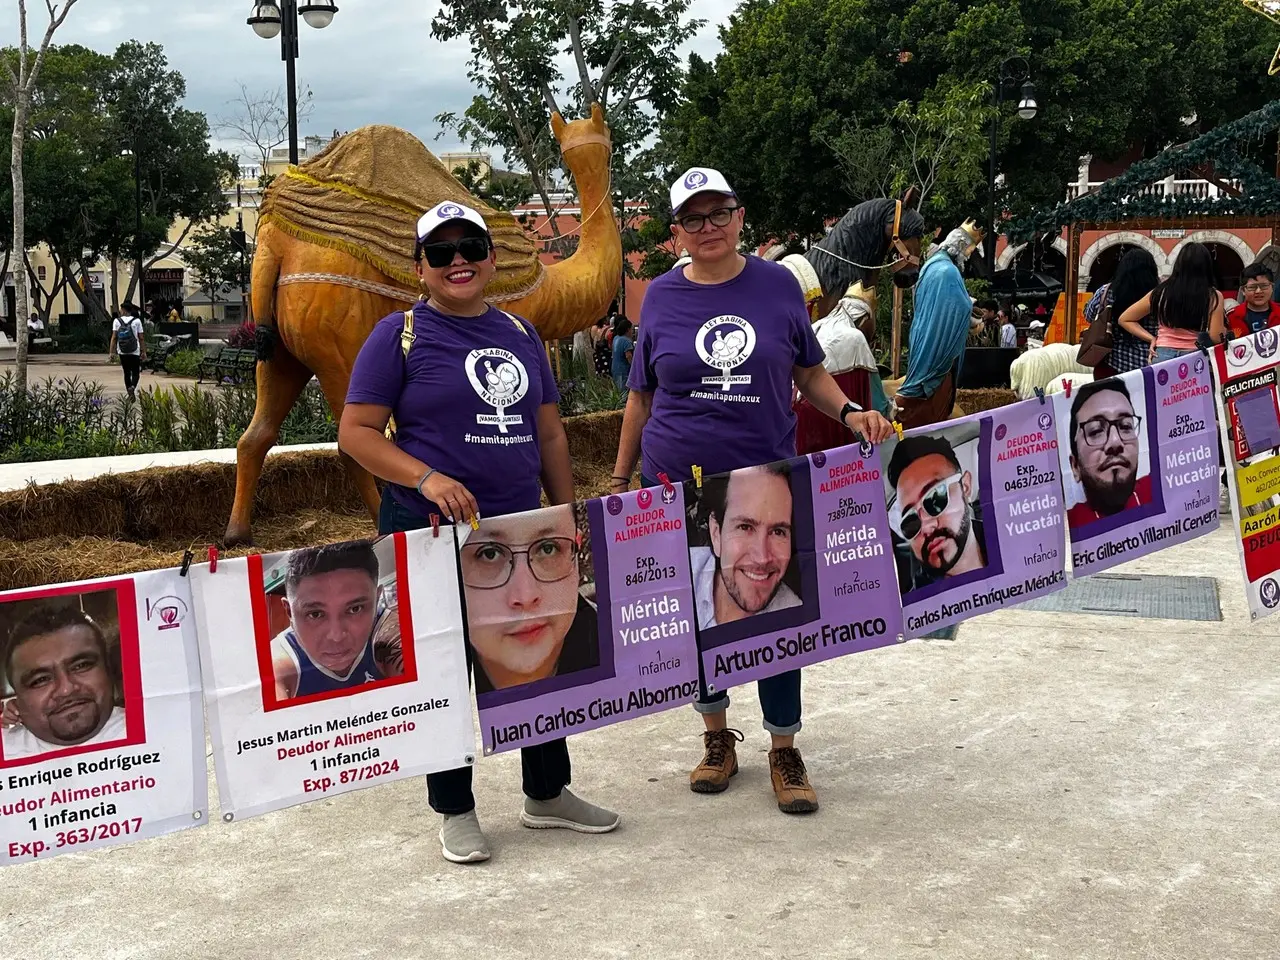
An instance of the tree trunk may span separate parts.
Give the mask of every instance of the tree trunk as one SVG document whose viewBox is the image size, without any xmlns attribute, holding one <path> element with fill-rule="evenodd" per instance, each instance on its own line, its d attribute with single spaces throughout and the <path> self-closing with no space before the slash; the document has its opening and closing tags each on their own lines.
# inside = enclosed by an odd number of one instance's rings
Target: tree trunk
<svg viewBox="0 0 1280 960">
<path fill-rule="evenodd" d="M 113 253 L 110 260 L 111 270 L 111 308 L 113 316 L 118 314 L 120 304 L 118 286 L 118 255 Z"/>
<path fill-rule="evenodd" d="M 25 223 L 25 187 L 23 169 L 23 150 L 30 93 L 21 84 L 16 91 L 14 123 L 11 142 L 11 168 L 13 203 L 13 234 L 11 250 L 22 253 L 26 251 Z M 16 366 L 17 386 L 24 391 L 27 386 L 27 353 L 26 321 L 30 314 L 30 307 L 27 278 L 24 270 L 17 270 L 15 277 L 15 313 Z"/>
</svg>

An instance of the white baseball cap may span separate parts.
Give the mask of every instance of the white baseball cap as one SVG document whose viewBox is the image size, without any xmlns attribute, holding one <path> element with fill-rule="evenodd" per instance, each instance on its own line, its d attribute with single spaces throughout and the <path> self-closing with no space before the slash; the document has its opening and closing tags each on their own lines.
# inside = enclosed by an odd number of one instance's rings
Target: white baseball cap
<svg viewBox="0 0 1280 960">
<path fill-rule="evenodd" d="M 422 215 L 417 224 L 416 237 L 418 243 L 424 242 L 438 228 L 452 222 L 462 221 L 472 224 L 488 235 L 489 231 L 484 218 L 474 209 L 453 201 L 444 201 Z"/>
<path fill-rule="evenodd" d="M 670 200 L 673 214 L 678 214 L 682 206 L 695 195 L 708 192 L 721 194 L 736 198 L 735 193 L 723 175 L 715 169 L 702 167 L 692 167 L 670 186 Z"/>
</svg>

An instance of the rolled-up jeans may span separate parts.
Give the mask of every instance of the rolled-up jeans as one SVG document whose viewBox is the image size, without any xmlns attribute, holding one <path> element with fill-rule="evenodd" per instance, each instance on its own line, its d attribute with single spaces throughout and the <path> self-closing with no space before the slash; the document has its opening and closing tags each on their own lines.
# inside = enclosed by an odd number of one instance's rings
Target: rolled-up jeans
<svg viewBox="0 0 1280 960">
<path fill-rule="evenodd" d="M 763 716 L 763 727 L 768 733 L 779 736 L 790 736 L 802 729 L 801 670 L 793 670 L 757 681 L 757 689 Z M 699 696 L 694 705 L 694 710 L 701 714 L 714 714 L 724 712 L 731 703 L 727 691 L 708 692 L 702 666 L 702 659 L 699 655 Z M 662 486 L 661 481 L 642 474 L 641 482 L 644 487 Z"/>
<path fill-rule="evenodd" d="M 523 791 L 530 799 L 545 801 L 554 800 L 571 781 L 571 765 L 566 742 L 563 738 L 521 749 Z M 427 775 L 428 800 L 432 810 L 444 815 L 455 815 L 469 812 L 476 806 L 472 789 L 473 767 L 467 766 Z M 393 498 L 389 491 L 384 490 L 379 514 L 378 527 L 380 534 L 421 529 L 430 525 L 430 521 L 408 509 Z M 471 666 L 471 652 L 468 644 L 466 650 L 469 671 Z"/>
</svg>

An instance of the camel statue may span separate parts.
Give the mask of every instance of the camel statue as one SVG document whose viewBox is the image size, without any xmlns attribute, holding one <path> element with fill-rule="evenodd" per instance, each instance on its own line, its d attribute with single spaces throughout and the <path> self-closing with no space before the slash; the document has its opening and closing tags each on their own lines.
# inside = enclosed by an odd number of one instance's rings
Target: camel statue
<svg viewBox="0 0 1280 960">
<path fill-rule="evenodd" d="M 473 206 L 487 219 L 497 251 L 498 272 L 487 291 L 491 302 L 530 321 L 545 341 L 569 336 L 603 316 L 616 292 L 622 267 L 621 241 L 609 194 L 611 135 L 599 105 L 592 105 L 591 117 L 567 122 L 555 112 L 550 123 L 578 190 L 583 215 L 578 250 L 564 261 L 543 265 L 534 242 L 510 214 L 492 209 L 469 193 L 420 142 L 400 129 L 382 126 L 363 127 L 333 142 L 315 158 L 277 178 L 267 190 L 261 210 L 252 275 L 252 302 L 259 329 L 256 409 L 251 423 L 238 443 L 235 500 L 225 536 L 227 545 L 250 543 L 253 501 L 267 452 L 277 439 L 280 426 L 314 373 L 335 417 L 340 417 L 356 355 L 378 319 L 411 306 L 419 296 L 411 257 L 416 219 L 434 204 L 449 198 Z M 372 517 L 377 515 L 380 498 L 373 478 L 343 453 L 342 460 Z"/>
</svg>

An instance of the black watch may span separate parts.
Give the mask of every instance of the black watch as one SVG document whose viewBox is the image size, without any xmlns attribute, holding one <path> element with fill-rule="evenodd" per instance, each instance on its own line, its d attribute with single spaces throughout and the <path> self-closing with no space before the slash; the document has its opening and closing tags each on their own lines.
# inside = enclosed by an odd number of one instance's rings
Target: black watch
<svg viewBox="0 0 1280 960">
<path fill-rule="evenodd" d="M 858 404 L 851 402 L 846 402 L 840 412 L 839 420 L 841 424 L 847 427 L 846 417 L 851 413 L 863 412 L 863 408 Z"/>
</svg>

